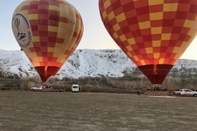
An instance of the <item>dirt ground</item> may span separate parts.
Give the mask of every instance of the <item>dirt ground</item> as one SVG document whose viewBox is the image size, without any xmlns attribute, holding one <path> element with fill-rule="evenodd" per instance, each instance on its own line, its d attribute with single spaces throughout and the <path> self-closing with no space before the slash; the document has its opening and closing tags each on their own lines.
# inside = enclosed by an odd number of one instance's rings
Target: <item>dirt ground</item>
<svg viewBox="0 0 197 131">
<path fill-rule="evenodd" d="M 49 92 L 13 91 L 0 91 L 0 131 L 181 131 L 197 131 L 197 98 L 191 97 L 156 97 L 144 95 L 127 94 L 107 93 L 87 93 Z"/>
</svg>

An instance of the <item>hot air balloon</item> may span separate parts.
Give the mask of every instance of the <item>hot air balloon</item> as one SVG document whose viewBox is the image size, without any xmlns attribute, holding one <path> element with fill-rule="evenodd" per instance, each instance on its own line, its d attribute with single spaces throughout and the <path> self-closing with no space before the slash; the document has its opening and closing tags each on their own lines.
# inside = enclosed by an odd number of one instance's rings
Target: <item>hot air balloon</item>
<svg viewBox="0 0 197 131">
<path fill-rule="evenodd" d="M 169 72 L 190 44 L 195 37 L 197 33 L 197 0 L 99 0 L 99 5 L 100 15 L 104 25 L 106 29 L 110 35 L 117 44 L 123 51 L 136 65 L 143 73 L 149 80 L 153 84 L 162 84 Z"/>
<path fill-rule="evenodd" d="M 83 24 L 81 16 L 74 6 L 64 0 L 26 0 L 19 5 L 15 10 L 13 14 L 12 21 L 12 27 L 13 33 L 18 43 L 37 71 L 41 78 L 44 83 L 50 76 L 55 75 L 61 67 L 66 61 L 76 48 L 81 40 L 83 32 Z"/>
</svg>

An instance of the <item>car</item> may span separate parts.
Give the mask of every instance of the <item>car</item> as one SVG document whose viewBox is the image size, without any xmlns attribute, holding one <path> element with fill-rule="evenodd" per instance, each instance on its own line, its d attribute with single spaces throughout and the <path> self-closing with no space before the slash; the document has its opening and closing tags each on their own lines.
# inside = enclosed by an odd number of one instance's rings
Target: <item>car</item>
<svg viewBox="0 0 197 131">
<path fill-rule="evenodd" d="M 33 86 L 33 88 L 32 86 L 30 90 L 33 91 L 42 91 L 43 87 L 41 86 Z"/>
<path fill-rule="evenodd" d="M 175 95 L 180 96 L 190 96 L 197 97 L 197 92 L 189 89 L 178 89 L 180 90 L 176 90 L 174 93 Z"/>
<path fill-rule="evenodd" d="M 78 84 L 73 84 L 71 88 L 72 92 L 79 92 L 80 90 L 80 88 Z"/>
</svg>

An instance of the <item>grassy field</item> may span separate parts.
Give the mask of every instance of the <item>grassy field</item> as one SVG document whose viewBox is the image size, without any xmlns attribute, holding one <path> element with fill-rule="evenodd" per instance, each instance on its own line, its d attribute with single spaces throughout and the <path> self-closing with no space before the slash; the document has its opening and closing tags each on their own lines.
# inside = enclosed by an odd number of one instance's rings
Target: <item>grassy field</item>
<svg viewBox="0 0 197 131">
<path fill-rule="evenodd" d="M 81 92 L 79 93 L 57 92 L 41 92 L 19 91 L 0 91 L 0 131 L 189 131 L 197 131 L 197 98 L 189 97 L 152 97 L 145 95 L 126 94 L 108 93 L 85 93 Z"/>
</svg>

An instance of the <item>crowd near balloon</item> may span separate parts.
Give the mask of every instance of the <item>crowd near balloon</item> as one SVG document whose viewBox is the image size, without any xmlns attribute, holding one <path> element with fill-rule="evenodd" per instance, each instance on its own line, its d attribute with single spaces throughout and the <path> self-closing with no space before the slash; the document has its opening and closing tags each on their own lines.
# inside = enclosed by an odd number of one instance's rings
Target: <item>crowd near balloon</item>
<svg viewBox="0 0 197 131">
<path fill-rule="evenodd" d="M 122 50 L 136 65 L 149 80 L 153 84 L 162 84 L 168 74 L 195 37 L 197 33 L 197 0 L 98 0 L 98 4 L 101 20 L 107 31 L 111 37 Z M 18 5 L 13 13 L 12 20 L 12 27 L 13 33 L 19 45 L 31 62 L 39 74 L 42 81 L 46 82 L 49 77 L 55 75 L 77 47 L 82 37 L 84 28 L 82 18 L 80 14 L 74 6 L 65 0 L 26 0 Z"/>
</svg>

